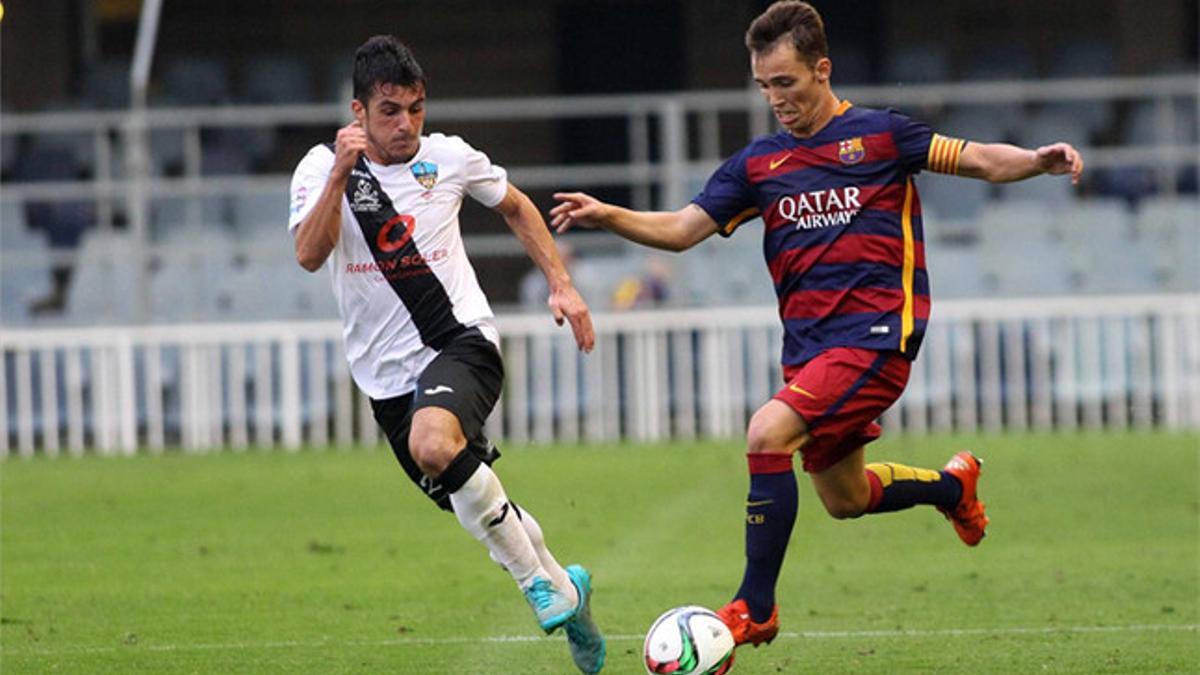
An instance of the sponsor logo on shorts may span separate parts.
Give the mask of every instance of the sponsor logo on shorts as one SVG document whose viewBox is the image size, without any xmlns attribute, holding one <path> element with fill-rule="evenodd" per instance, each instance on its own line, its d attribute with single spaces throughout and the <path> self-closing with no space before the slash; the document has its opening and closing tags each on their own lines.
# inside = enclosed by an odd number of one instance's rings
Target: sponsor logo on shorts
<svg viewBox="0 0 1200 675">
<path fill-rule="evenodd" d="M 423 393 L 430 396 L 439 394 L 444 393 L 452 393 L 455 391 L 451 387 L 444 385 L 438 385 L 437 387 L 429 388 L 424 390 Z"/>
</svg>

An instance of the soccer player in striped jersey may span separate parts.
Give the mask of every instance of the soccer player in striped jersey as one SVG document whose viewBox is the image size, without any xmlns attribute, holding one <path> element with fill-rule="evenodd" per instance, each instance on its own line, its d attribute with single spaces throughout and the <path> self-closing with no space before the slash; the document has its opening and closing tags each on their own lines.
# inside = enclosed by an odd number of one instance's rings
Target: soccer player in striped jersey
<svg viewBox="0 0 1200 675">
<path fill-rule="evenodd" d="M 1048 174 L 1064 174 L 1077 184 L 1084 164 L 1076 149 L 1063 142 L 1032 149 L 946 137 L 896 111 L 859 108 L 834 94 L 823 21 L 811 4 L 791 0 L 773 3 L 745 33 L 754 78 L 783 130 L 754 140 L 719 167 L 693 202 L 675 212 L 638 212 L 599 201 L 583 193 L 558 193 L 551 221 L 560 233 L 576 224 L 604 228 L 638 243 L 675 252 L 687 249 L 715 234 L 728 237 L 746 220 L 760 215 L 765 223 L 763 251 L 777 293 L 784 334 L 782 357 L 785 385 L 753 415 L 746 432 L 750 485 L 746 509 L 746 566 L 742 582 L 732 601 L 719 611 L 740 644 L 770 642 L 779 631 L 775 587 L 797 511 L 797 490 L 792 457 L 797 451 L 827 512 L 838 520 L 930 504 L 946 516 L 964 543 L 975 547 L 984 536 L 988 519 L 976 491 L 981 462 L 969 452 L 958 452 L 941 471 L 888 463 L 866 463 L 864 446 L 881 435 L 876 419 L 902 395 L 931 311 L 919 201 L 912 176 L 924 170 L 1002 183 Z"/>
</svg>

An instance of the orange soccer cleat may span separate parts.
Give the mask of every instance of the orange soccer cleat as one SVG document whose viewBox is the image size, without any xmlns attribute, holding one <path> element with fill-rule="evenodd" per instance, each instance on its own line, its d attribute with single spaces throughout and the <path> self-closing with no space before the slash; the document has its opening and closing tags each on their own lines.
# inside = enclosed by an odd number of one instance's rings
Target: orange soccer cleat
<svg viewBox="0 0 1200 675">
<path fill-rule="evenodd" d="M 774 605 L 770 618 L 764 623 L 756 623 L 751 620 L 748 606 L 745 600 L 739 599 L 731 602 L 715 612 L 729 628 L 734 638 L 735 645 L 750 643 L 757 647 L 763 643 L 770 643 L 776 636 L 779 631 L 778 614 L 778 605 Z"/>
<path fill-rule="evenodd" d="M 985 514 L 985 504 L 978 500 L 976 489 L 982 465 L 982 461 L 966 450 L 954 455 L 944 467 L 944 471 L 958 479 L 962 487 L 962 495 L 954 510 L 938 508 L 953 525 L 955 530 L 964 543 L 970 546 L 976 546 L 985 536 L 985 529 L 990 520 Z"/>
</svg>

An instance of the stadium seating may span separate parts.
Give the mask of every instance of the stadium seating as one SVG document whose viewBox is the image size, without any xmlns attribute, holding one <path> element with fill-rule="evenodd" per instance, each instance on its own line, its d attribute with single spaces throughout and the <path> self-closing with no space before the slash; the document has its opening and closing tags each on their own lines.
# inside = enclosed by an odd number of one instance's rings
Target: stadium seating
<svg viewBox="0 0 1200 675">
<path fill-rule="evenodd" d="M 260 227 L 239 236 L 227 271 L 221 279 L 215 281 L 211 292 L 218 297 L 214 302 L 219 318 L 240 320 L 283 319 L 328 319 L 338 316 L 338 310 L 332 293 L 329 271 L 323 267 L 316 273 L 304 272 L 296 262 L 289 234 L 281 222 L 276 228 Z"/>
<path fill-rule="evenodd" d="M 139 304 L 144 292 L 138 282 L 148 280 L 149 272 L 139 280 L 137 265 L 132 256 L 138 247 L 132 236 L 126 233 L 92 230 L 83 240 L 74 269 L 67 301 L 67 313 L 71 320 L 89 324 L 100 323 L 127 323 L 139 319 Z"/>
<path fill-rule="evenodd" d="M 233 226 L 239 231 L 248 232 L 261 228 L 282 231 L 288 220 L 288 195 L 285 189 L 239 193 L 231 197 L 230 202 Z"/>
<path fill-rule="evenodd" d="M 1135 229 L 1138 236 L 1154 259 L 1154 265 L 1159 274 L 1166 289 L 1177 291 L 1200 291 L 1200 200 L 1194 198 L 1169 198 L 1155 197 L 1144 200 L 1135 219 Z"/>
<path fill-rule="evenodd" d="M 225 64 L 216 58 L 192 57 L 178 57 L 166 65 L 162 81 L 162 95 L 152 98 L 152 102 L 160 104 L 191 106 L 210 105 L 226 103 L 231 99 L 229 77 Z"/>
<path fill-rule="evenodd" d="M 1056 48 L 1047 65 L 1045 73 L 1049 78 L 1099 77 L 1119 75 L 1118 52 L 1112 44 L 1095 36 L 1068 38 Z"/>
<path fill-rule="evenodd" d="M 302 59 L 293 54 L 270 54 L 251 57 L 247 60 L 243 74 L 244 87 L 240 99 L 249 103 L 266 104 L 306 103 L 315 100 L 314 87 L 309 75 L 309 71 Z"/>
<path fill-rule="evenodd" d="M 100 109 L 117 109 L 128 108 L 130 101 L 130 63 L 124 59 L 109 59 L 94 63 L 86 67 L 84 78 L 83 95 L 90 104 Z"/>
<path fill-rule="evenodd" d="M 1036 62 L 1031 52 L 1023 45 L 1015 43 L 997 43 L 972 51 L 970 59 L 961 73 L 960 79 L 972 82 L 998 80 L 1020 80 L 1034 78 L 1037 74 Z"/>
<path fill-rule="evenodd" d="M 19 169 L 20 177 L 29 180 L 68 180 L 95 175 L 96 147 L 95 134 L 89 131 L 40 131 L 31 135 L 27 151 L 21 157 L 22 165 Z M 55 110 L 77 112 L 86 110 L 82 101 L 73 101 L 55 105 Z M 35 177 L 31 174 L 42 174 Z"/>
<path fill-rule="evenodd" d="M 996 142 L 1008 140 L 1010 133 L 1016 125 L 1016 121 L 1007 115 L 1004 110 L 988 105 L 967 105 L 965 106 L 956 106 L 944 115 L 934 125 L 934 130 L 942 134 L 979 142 Z"/>
<path fill-rule="evenodd" d="M 927 270 L 934 299 L 941 298 L 966 298 L 981 297 L 989 294 L 981 271 L 983 263 L 979 247 L 971 244 L 954 244 L 927 241 L 925 249 Z"/>
<path fill-rule="evenodd" d="M 150 232 L 152 241 L 158 241 L 173 236 L 173 232 L 180 228 L 191 226 L 208 226 L 225 227 L 229 221 L 227 199 L 223 196 L 210 195 L 193 197 L 161 197 L 152 199 L 150 203 Z"/>
<path fill-rule="evenodd" d="M 986 182 L 928 173 L 918 176 L 916 183 L 923 210 L 934 212 L 940 216 L 951 219 L 967 219 L 975 217 L 989 200 L 993 187 Z"/>
<path fill-rule="evenodd" d="M 834 82 L 844 85 L 860 85 L 867 84 L 873 81 L 870 60 L 865 49 L 858 45 L 849 42 L 842 44 L 835 44 L 830 46 L 830 58 L 834 65 L 832 78 Z"/>
<path fill-rule="evenodd" d="M 233 175 L 242 175 L 250 173 L 254 162 L 254 157 L 258 155 L 263 144 L 256 140 L 253 133 L 246 133 L 242 130 L 228 130 L 219 136 L 220 140 L 204 145 L 202 152 L 202 160 L 201 173 L 206 176 Z"/>
<path fill-rule="evenodd" d="M 150 278 L 151 314 L 156 320 L 177 321 L 188 318 L 201 320 L 214 318 L 219 312 L 221 296 L 217 291 L 233 271 L 233 243 L 225 229 L 203 225 L 185 225 L 167 230 L 160 244 L 158 262 Z"/>
<path fill-rule="evenodd" d="M 1154 291 L 1158 282 L 1153 258 L 1137 238 L 1126 202 L 1119 200 L 1096 199 L 1078 205 L 1058 215 L 1056 219 L 1069 255 L 1069 265 L 1073 278 L 1078 279 L 1081 291 L 1093 293 L 1140 292 Z"/>
<path fill-rule="evenodd" d="M 918 45 L 899 47 L 886 59 L 884 69 L 884 80 L 889 83 L 931 83 L 948 81 L 951 75 L 950 60 L 946 49 L 938 45 Z"/>
<path fill-rule="evenodd" d="M 1069 78 L 1114 76 L 1118 74 L 1118 53 L 1110 43 L 1094 38 L 1077 38 L 1066 42 L 1056 49 L 1047 65 L 1046 74 L 1052 78 Z M 1091 138 L 1108 131 L 1114 124 L 1116 119 L 1116 106 L 1110 101 L 1067 100 L 1045 104 L 1043 111 L 1072 120 L 1076 126 L 1082 126 Z"/>
<path fill-rule="evenodd" d="M 32 231 L 28 226 L 23 203 L 12 199 L 0 200 L 0 322 L 7 324 L 22 323 L 30 320 L 30 304 L 46 296 L 51 292 L 50 262 L 50 251 L 45 231 Z"/>
<path fill-rule="evenodd" d="M 994 294 L 1020 296 L 1066 294 L 1079 286 L 1070 272 L 1068 255 L 1055 220 L 1041 204 L 1027 202 L 1014 202 L 990 207 L 981 217 L 980 233 L 982 266 L 984 283 Z"/>
<path fill-rule="evenodd" d="M 1016 143 L 1023 147 L 1035 148 L 1052 142 L 1065 141 L 1079 148 L 1087 148 L 1090 144 L 1084 129 L 1071 119 L 1053 111 L 1042 111 L 1029 117 L 1027 122 L 1019 127 L 1015 133 Z M 1057 208 L 1063 208 L 1075 202 L 1077 190 L 1066 176 L 1036 180 L 1023 181 L 999 186 L 998 194 L 1003 200 L 1033 201 Z"/>
</svg>

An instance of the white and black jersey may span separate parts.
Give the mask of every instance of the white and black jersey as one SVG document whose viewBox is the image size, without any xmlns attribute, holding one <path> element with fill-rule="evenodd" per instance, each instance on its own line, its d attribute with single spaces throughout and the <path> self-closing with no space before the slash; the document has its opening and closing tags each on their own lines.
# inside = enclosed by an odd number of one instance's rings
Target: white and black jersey
<svg viewBox="0 0 1200 675">
<path fill-rule="evenodd" d="M 436 134 L 422 137 L 419 150 L 409 162 L 384 166 L 372 163 L 363 155 L 352 171 L 342 203 L 341 235 L 326 264 L 330 269 L 333 290 L 343 322 L 345 348 L 353 378 L 360 389 L 373 399 L 389 398 L 412 392 L 418 377 L 448 340 L 473 326 L 498 347 L 499 341 L 491 310 L 465 253 L 458 217 L 465 195 L 490 208 L 499 204 L 507 193 L 507 173 L 459 137 Z M 311 149 L 298 166 L 292 179 L 289 230 L 293 233 L 319 200 L 335 161 L 332 145 L 319 145 Z"/>
</svg>

